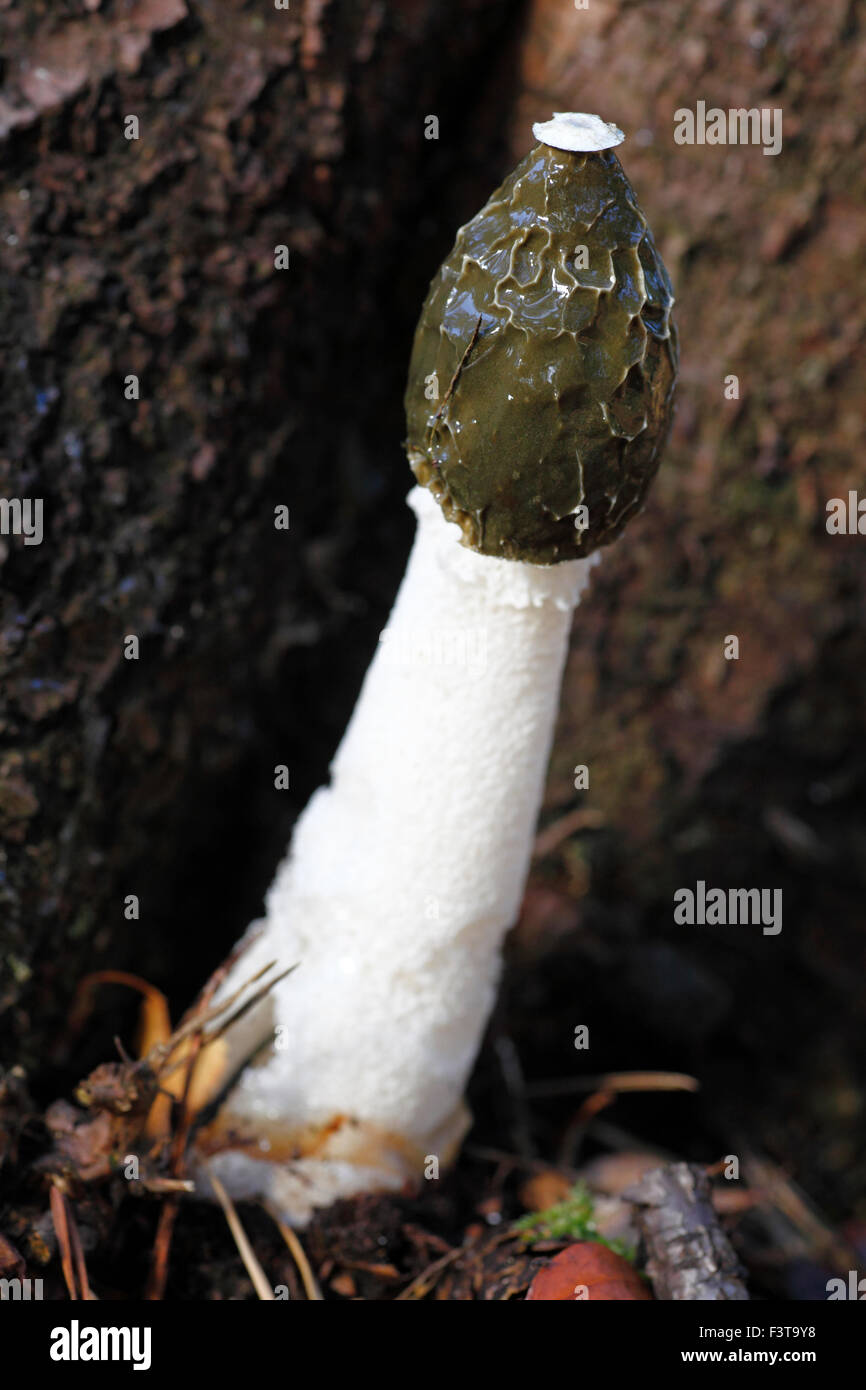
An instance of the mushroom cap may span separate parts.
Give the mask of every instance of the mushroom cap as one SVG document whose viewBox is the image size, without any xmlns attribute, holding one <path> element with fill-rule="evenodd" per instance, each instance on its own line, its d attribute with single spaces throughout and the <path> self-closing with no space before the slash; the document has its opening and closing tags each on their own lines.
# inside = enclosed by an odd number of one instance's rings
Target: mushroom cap
<svg viewBox="0 0 866 1390">
<path fill-rule="evenodd" d="M 417 479 L 435 494 L 446 516 L 460 525 L 465 545 L 485 554 L 543 565 L 578 558 L 613 540 L 641 504 L 657 466 L 670 421 L 678 360 L 670 281 L 631 187 L 613 150 L 580 153 L 540 144 L 531 151 L 458 235 L 453 249 L 433 280 L 415 334 L 406 398 L 408 459 Z"/>
</svg>

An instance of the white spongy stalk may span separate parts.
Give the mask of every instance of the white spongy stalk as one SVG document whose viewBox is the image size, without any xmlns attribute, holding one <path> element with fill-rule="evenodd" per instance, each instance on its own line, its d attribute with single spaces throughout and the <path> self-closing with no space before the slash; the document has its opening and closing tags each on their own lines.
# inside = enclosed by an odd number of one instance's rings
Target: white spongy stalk
<svg viewBox="0 0 866 1390">
<path fill-rule="evenodd" d="M 494 1000 L 503 938 L 519 911 L 544 784 L 574 603 L 589 579 L 592 559 L 541 567 L 483 556 L 462 547 L 457 527 L 446 522 L 430 493 L 416 487 L 409 498 L 419 523 L 405 578 L 333 765 L 331 784 L 316 792 L 297 824 L 290 850 L 268 894 L 265 932 L 235 968 L 223 994 L 269 959 L 299 966 L 275 991 L 273 1022 L 282 1032 L 264 1065 L 245 1070 L 228 1103 L 232 1117 L 256 1125 L 322 1126 L 343 1115 L 403 1142 L 421 1157 L 463 1132 L 462 1095 Z M 322 1183 L 324 1193 L 353 1186 L 341 1167 Z M 373 1185 L 361 1170 L 355 1188 Z M 236 1187 L 254 1181 L 235 1172 Z"/>
</svg>

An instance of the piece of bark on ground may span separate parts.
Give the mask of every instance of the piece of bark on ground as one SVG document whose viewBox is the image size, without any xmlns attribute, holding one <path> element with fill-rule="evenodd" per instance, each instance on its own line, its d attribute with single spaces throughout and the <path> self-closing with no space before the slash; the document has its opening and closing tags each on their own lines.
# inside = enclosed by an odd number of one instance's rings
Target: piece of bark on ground
<svg viewBox="0 0 866 1390">
<path fill-rule="evenodd" d="M 648 1250 L 646 1269 L 658 1299 L 678 1301 L 746 1301 L 749 1297 L 742 1277 L 744 1273 L 730 1242 L 720 1226 L 712 1204 L 709 1180 L 698 1165 L 675 1163 L 651 1171 L 623 1194 L 636 1204 L 638 1223 Z"/>
</svg>

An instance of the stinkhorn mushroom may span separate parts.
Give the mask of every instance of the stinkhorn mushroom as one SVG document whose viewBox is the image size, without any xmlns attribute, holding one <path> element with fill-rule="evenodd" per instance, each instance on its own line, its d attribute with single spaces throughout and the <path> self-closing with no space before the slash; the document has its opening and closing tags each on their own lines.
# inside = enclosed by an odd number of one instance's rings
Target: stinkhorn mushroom
<svg viewBox="0 0 866 1390">
<path fill-rule="evenodd" d="M 670 282 L 614 149 L 623 134 L 594 115 L 559 114 L 533 130 L 539 142 L 465 227 L 432 284 L 416 332 L 406 397 L 409 461 L 419 483 L 408 496 L 418 525 L 405 577 L 331 770 L 331 782 L 312 796 L 266 899 L 266 914 L 221 990 L 223 998 L 268 962 L 297 967 L 212 1047 L 222 1079 L 234 1076 L 216 1119 L 199 1139 L 199 1151 L 234 1196 L 266 1195 L 296 1224 L 337 1197 L 417 1182 L 451 1160 L 470 1122 L 463 1094 L 496 993 L 503 939 L 518 914 L 542 795 L 574 605 L 588 582 L 595 549 L 614 539 L 645 497 L 669 423 L 677 362 Z"/>
</svg>

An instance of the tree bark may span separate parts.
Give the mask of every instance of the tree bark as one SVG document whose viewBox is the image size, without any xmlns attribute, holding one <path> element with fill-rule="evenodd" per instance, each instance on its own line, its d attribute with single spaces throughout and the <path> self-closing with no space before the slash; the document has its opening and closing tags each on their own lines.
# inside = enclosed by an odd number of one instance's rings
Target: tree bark
<svg viewBox="0 0 866 1390">
<path fill-rule="evenodd" d="M 410 539 L 401 399 L 412 328 L 427 285 L 459 222 L 487 196 L 491 162 L 503 159 L 505 85 L 487 57 L 512 43 L 514 6 L 487 0 L 416 0 L 400 6 L 307 0 L 282 10 L 263 0 L 37 0 L 21 5 L 0 3 L 5 42 L 0 120 L 6 176 L 2 194 L 2 399 L 0 497 L 43 499 L 45 536 L 40 546 L 8 534 L 2 540 L 2 692 L 0 936 L 5 1059 L 33 1062 L 54 1042 L 75 982 L 86 969 L 121 965 L 144 973 L 184 1003 L 258 907 L 297 810 L 323 778 L 392 597 Z M 122 1017 L 109 1009 L 92 1050 L 104 1049 Z M 289 766 L 290 791 L 274 790 L 275 765 Z M 289 507 L 290 530 L 275 530 L 275 507 Z M 439 119 L 439 139 L 424 137 L 429 113 Z M 131 895 L 140 898 L 139 920 L 125 917 Z"/>
</svg>

